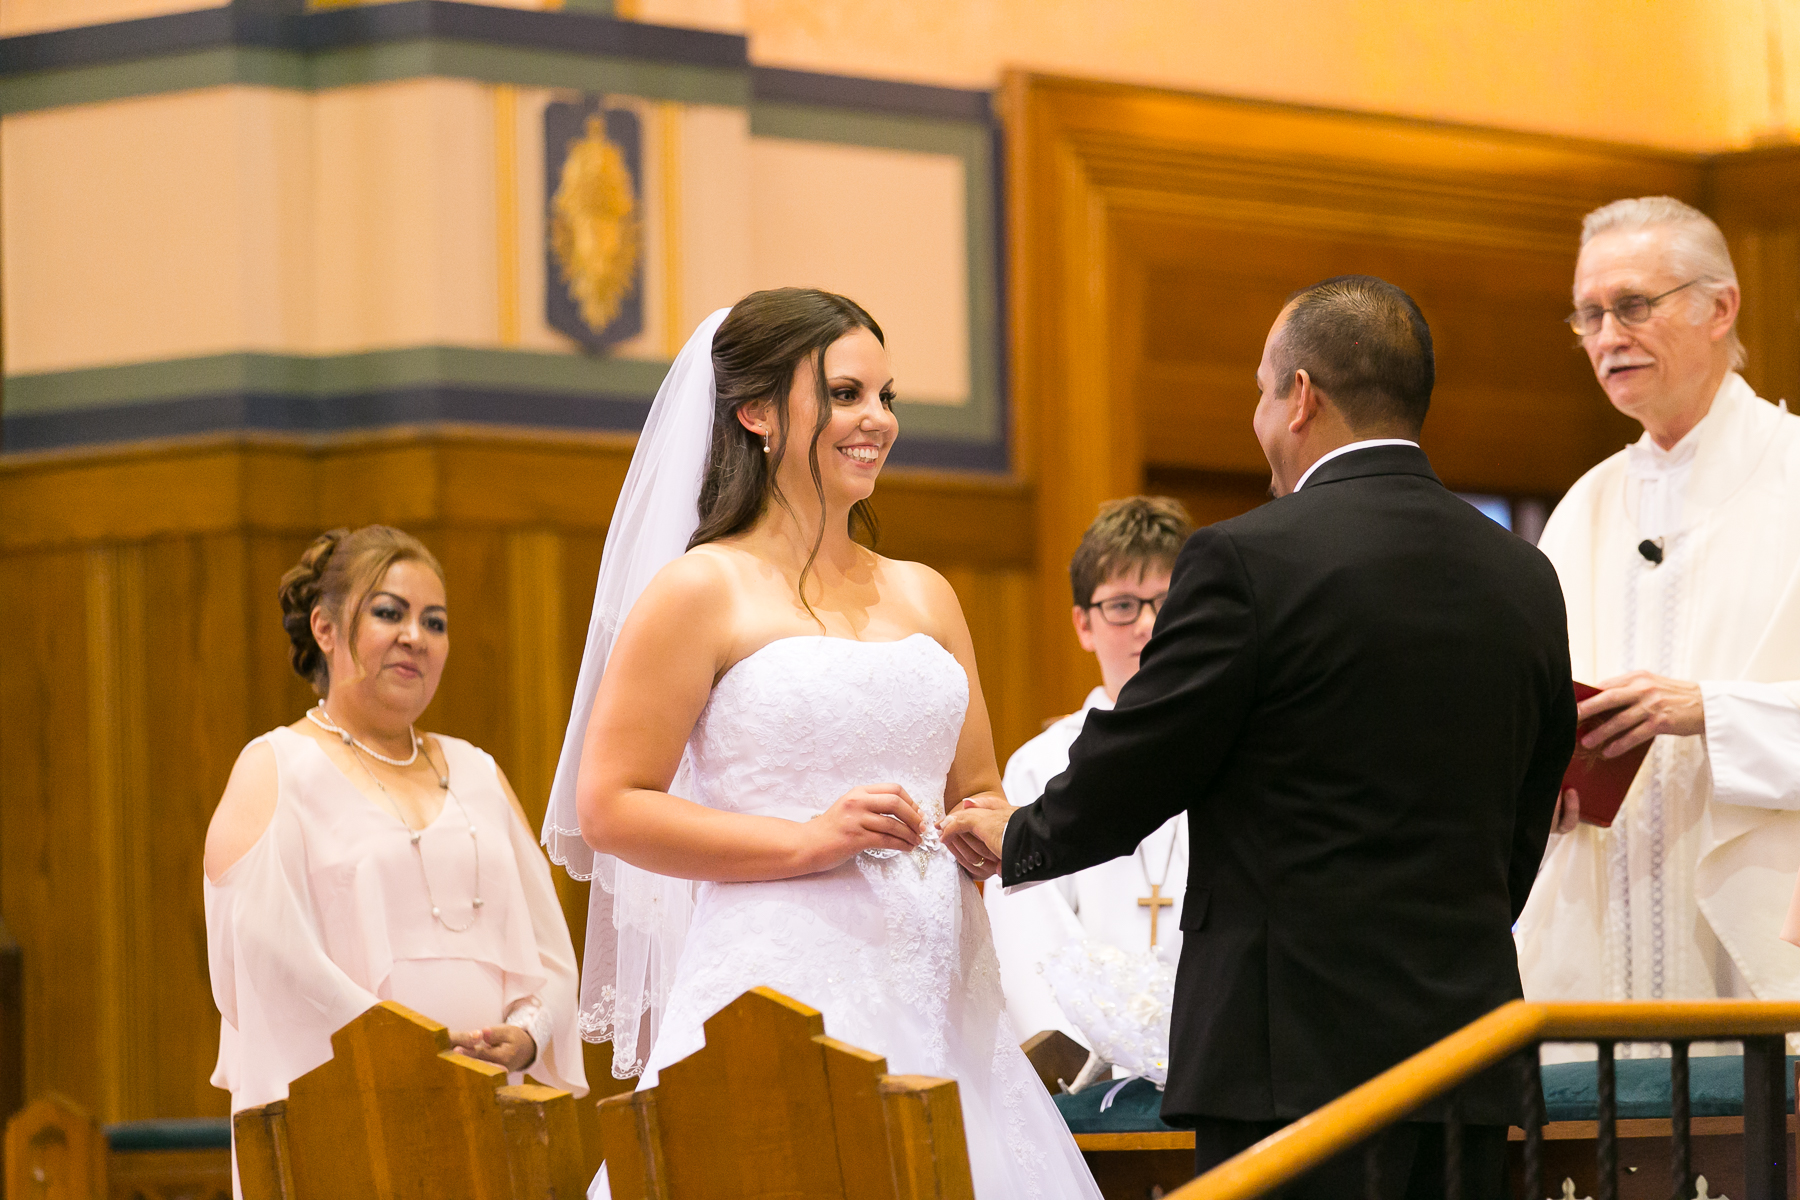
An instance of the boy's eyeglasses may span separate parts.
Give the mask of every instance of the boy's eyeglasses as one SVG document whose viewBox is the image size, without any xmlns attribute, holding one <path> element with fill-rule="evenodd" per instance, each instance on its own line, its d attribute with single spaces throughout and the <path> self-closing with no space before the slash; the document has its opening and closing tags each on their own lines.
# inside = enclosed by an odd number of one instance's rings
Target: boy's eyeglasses
<svg viewBox="0 0 1800 1200">
<path fill-rule="evenodd" d="M 1159 612 L 1161 604 L 1166 600 L 1167 592 L 1152 598 L 1143 598 L 1129 595 L 1117 596 L 1085 606 L 1090 609 L 1098 608 L 1105 623 L 1116 626 L 1128 626 L 1137 622 L 1143 609 L 1147 607 L 1153 615 Z"/>
</svg>

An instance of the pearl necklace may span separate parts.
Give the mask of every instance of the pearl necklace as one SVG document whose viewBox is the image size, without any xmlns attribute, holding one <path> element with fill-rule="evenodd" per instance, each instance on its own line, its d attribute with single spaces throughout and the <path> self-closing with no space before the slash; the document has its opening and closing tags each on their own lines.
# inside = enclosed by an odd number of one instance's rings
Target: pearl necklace
<svg viewBox="0 0 1800 1200">
<path fill-rule="evenodd" d="M 404 760 L 389 758 L 369 748 L 343 728 L 331 723 L 327 715 L 323 720 L 310 709 L 306 715 L 316 726 L 338 735 L 387 802 L 392 813 L 407 832 L 419 865 L 432 917 L 449 932 L 460 933 L 471 929 L 480 917 L 485 902 L 479 893 L 480 869 L 479 841 L 476 828 L 459 796 L 450 788 L 447 756 L 444 770 L 440 773 L 427 753 L 427 763 L 438 776 L 438 785 L 448 798 L 455 799 L 466 823 L 473 848 L 475 878 L 471 903 L 473 917 L 461 927 L 452 925 L 444 919 L 434 895 L 421 844 L 423 829 L 413 829 L 400 812 L 390 792 L 360 755 L 359 750 L 391 766 L 406 767 L 415 762 L 425 742 L 409 726 L 409 732 L 414 740 L 413 755 Z M 319 714 L 325 712 L 322 701 L 317 707 Z"/>
<path fill-rule="evenodd" d="M 352 736 L 347 730 L 333 722 L 324 706 L 324 701 L 320 702 L 306 713 L 308 719 L 323 730 L 340 736 L 345 744 L 359 749 L 381 762 L 397 767 L 410 767 L 416 760 L 423 742 L 416 733 L 416 729 L 409 725 L 409 736 L 412 742 L 412 753 L 405 759 L 391 758 L 381 754 Z"/>
</svg>

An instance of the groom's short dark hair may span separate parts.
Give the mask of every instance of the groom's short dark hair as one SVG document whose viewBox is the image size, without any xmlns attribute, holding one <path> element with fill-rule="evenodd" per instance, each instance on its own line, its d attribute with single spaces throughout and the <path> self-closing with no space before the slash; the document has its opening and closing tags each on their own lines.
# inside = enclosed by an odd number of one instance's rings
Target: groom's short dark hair
<svg viewBox="0 0 1800 1200">
<path fill-rule="evenodd" d="M 1430 330 L 1419 307 L 1405 291 L 1374 276 L 1348 275 L 1325 280 L 1292 295 L 1273 361 L 1279 378 L 1277 397 L 1287 396 L 1296 370 L 1306 369 L 1314 385 L 1339 408 L 1355 430 L 1398 424 L 1416 433 L 1425 420 L 1435 379 L 1434 355 Z"/>
</svg>

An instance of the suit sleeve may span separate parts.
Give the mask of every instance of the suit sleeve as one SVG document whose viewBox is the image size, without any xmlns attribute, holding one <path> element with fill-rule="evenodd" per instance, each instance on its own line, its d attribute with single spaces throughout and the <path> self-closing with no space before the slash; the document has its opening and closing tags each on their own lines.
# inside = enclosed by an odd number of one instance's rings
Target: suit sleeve
<svg viewBox="0 0 1800 1200">
<path fill-rule="evenodd" d="M 1001 879 L 1005 886 L 1059 877 L 1132 852 L 1143 838 L 1199 799 L 1235 743 L 1255 694 L 1256 624 L 1250 580 L 1229 534 L 1211 526 L 1196 533 L 1185 546 L 1174 569 L 1168 599 L 1142 655 L 1138 672 L 1121 690 L 1115 709 L 1092 711 L 1071 749 L 1068 769 L 1050 781 L 1040 799 L 1014 813 L 1005 832 Z"/>
<path fill-rule="evenodd" d="M 1514 833 L 1508 870 L 1508 883 L 1512 920 L 1518 922 L 1542 863 L 1561 783 L 1574 750 L 1577 720 L 1573 682 L 1559 683 L 1539 730 L 1534 751 L 1515 806 Z M 1561 674 L 1568 675 L 1565 657 Z"/>
</svg>

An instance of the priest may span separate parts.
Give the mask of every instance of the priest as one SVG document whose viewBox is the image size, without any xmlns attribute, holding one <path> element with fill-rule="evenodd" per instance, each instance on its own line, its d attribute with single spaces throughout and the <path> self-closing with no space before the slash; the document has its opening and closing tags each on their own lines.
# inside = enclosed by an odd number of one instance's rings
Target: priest
<svg viewBox="0 0 1800 1200">
<path fill-rule="evenodd" d="M 1619 201 L 1590 213 L 1583 224 L 1570 321 L 1611 404 L 1643 426 L 1642 437 L 1585 474 L 1558 505 L 1540 539 L 1565 591 L 1575 677 L 1602 690 L 1580 705 L 1584 746 L 1614 757 L 1650 741 L 1649 754 L 1609 829 L 1581 820 L 1582 796 L 1565 791 L 1545 862 L 1516 930 L 1525 995 L 1531 1000 L 1800 999 L 1800 950 L 1779 938 L 1800 867 L 1800 419 L 1758 396 L 1736 370 L 1745 360 L 1736 330 L 1741 295 L 1725 240 L 1711 219 L 1677 200 L 1655 197 Z"/>
<path fill-rule="evenodd" d="M 1057 1028 L 1086 1046 L 1084 1035 L 1058 1004 L 1041 968 L 1059 949 L 1088 940 L 1133 953 L 1159 948 L 1178 956 L 1181 944 L 1178 916 L 1187 877 L 1186 830 L 1181 817 L 1171 817 L 1139 845 L 1134 855 L 1106 862 L 1047 883 L 1006 893 L 998 885 L 985 888 L 985 899 L 999 960 L 1008 1014 L 1020 1036 Z M 1021 807 L 1038 799 L 1048 782 L 1067 768 L 1069 749 L 1093 709 L 1111 710 L 1124 683 L 1133 676 L 1167 593 L 1175 560 L 1193 528 L 1184 506 L 1170 498 L 1137 496 L 1107 503 L 1085 533 L 1070 563 L 1073 630 L 1083 649 L 1095 655 L 1103 678 L 1078 711 L 1055 722 L 1011 755 L 1002 785 L 1010 804 Z"/>
</svg>

